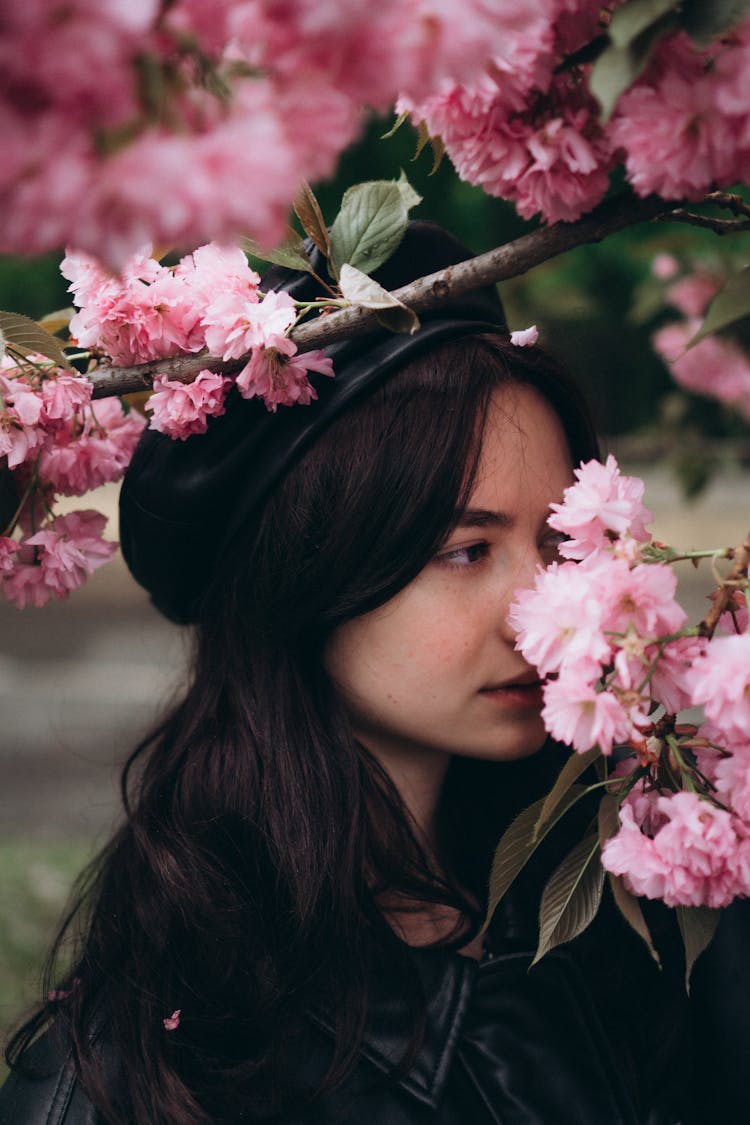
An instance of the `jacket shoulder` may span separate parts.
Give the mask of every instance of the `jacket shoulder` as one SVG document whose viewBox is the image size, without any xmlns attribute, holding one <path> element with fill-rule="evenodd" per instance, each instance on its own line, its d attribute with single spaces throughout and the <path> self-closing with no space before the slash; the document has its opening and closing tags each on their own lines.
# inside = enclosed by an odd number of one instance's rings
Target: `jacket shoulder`
<svg viewBox="0 0 750 1125">
<path fill-rule="evenodd" d="M 24 1053 L 18 1064 L 11 1072 L 0 1092 L 0 1125 L 105 1125 L 104 1120 L 84 1093 L 76 1077 L 71 1050 L 59 1031 L 53 1027 L 44 1032 Z"/>
</svg>

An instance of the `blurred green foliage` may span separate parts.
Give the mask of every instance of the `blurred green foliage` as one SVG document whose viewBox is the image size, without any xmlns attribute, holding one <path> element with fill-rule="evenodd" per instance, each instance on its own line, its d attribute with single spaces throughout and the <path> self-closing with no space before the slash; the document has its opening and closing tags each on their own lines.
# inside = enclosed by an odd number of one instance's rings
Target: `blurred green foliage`
<svg viewBox="0 0 750 1125">
<path fill-rule="evenodd" d="M 0 1031 L 8 1029 L 41 998 L 40 988 L 41 970 L 74 880 L 91 854 L 91 843 L 79 840 L 49 841 L 40 842 L 29 839 L 9 839 L 0 840 Z M 0 1062 L 0 1082 L 5 1072 Z"/>
</svg>

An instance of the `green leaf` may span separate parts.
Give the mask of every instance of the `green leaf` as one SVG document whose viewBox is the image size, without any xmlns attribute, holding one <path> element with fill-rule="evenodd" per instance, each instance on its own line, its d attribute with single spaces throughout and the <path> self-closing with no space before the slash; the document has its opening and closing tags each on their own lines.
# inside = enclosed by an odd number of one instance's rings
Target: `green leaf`
<svg viewBox="0 0 750 1125">
<path fill-rule="evenodd" d="M 391 332 L 398 334 L 412 334 L 420 328 L 420 322 L 416 313 L 405 305 L 398 307 L 377 310 L 375 315 L 381 326 Z"/>
<path fill-rule="evenodd" d="M 534 829 L 535 836 L 537 835 L 541 827 L 573 784 L 583 772 L 602 755 L 598 745 L 582 754 L 572 753 L 559 775 L 552 788 L 544 800 L 539 817 Z"/>
<path fill-rule="evenodd" d="M 590 90 L 599 102 L 603 120 L 607 121 L 611 115 L 619 98 L 642 73 L 658 40 L 673 30 L 677 25 L 676 17 L 668 15 L 665 19 L 649 26 L 634 40 L 623 47 L 613 43 L 604 50 L 593 66 L 589 82 Z"/>
<path fill-rule="evenodd" d="M 502 837 L 495 851 L 489 881 L 488 908 L 483 930 L 487 927 L 497 906 L 508 889 L 538 846 L 550 830 L 587 790 L 583 785 L 573 785 L 558 805 L 556 811 L 545 824 L 539 834 L 535 837 L 535 827 L 545 798 L 540 799 L 521 812 L 510 825 Z"/>
<path fill-rule="evenodd" d="M 686 992 L 690 992 L 690 978 L 693 967 L 697 959 L 710 943 L 713 937 L 721 915 L 721 910 L 703 906 L 689 907 L 679 905 L 676 909 L 677 918 L 685 949 L 685 959 L 686 963 L 685 978 Z"/>
<path fill-rule="evenodd" d="M 655 947 L 638 898 L 628 891 L 621 876 L 608 872 L 608 880 L 615 903 L 623 917 L 644 942 L 657 965 L 661 966 L 659 955 Z"/>
<path fill-rule="evenodd" d="M 295 230 L 288 228 L 286 237 L 280 245 L 271 250 L 263 250 L 251 239 L 244 237 L 240 239 L 240 244 L 243 250 L 264 261 L 290 269 L 312 272 L 312 264 L 304 246 L 304 242 Z"/>
<path fill-rule="evenodd" d="M 76 311 L 75 307 L 68 307 L 47 314 L 35 323 L 45 331 L 51 334 L 55 334 L 68 326 Z"/>
<path fill-rule="evenodd" d="M 681 23 L 688 35 L 700 46 L 705 46 L 713 39 L 742 21 L 750 11 L 750 0 L 683 0 L 682 6 Z"/>
<path fill-rule="evenodd" d="M 692 337 L 687 346 L 691 347 L 707 336 L 717 332 L 742 319 L 750 314 L 750 266 L 746 266 L 730 278 L 722 289 L 715 295 L 708 308 L 702 325 L 698 332 Z"/>
<path fill-rule="evenodd" d="M 342 267 L 340 277 L 340 287 L 343 297 L 352 304 L 378 310 L 385 315 L 386 319 L 378 318 L 384 326 L 394 331 L 413 333 L 419 328 L 419 320 L 415 313 L 393 295 L 371 278 L 346 262 Z"/>
<path fill-rule="evenodd" d="M 668 14 L 680 6 L 679 0 L 630 0 L 614 12 L 608 28 L 608 35 L 613 45 L 618 48 L 627 48 L 646 31 Z"/>
<path fill-rule="evenodd" d="M 599 840 L 602 847 L 610 837 L 616 834 L 620 827 L 619 814 L 619 798 L 613 793 L 606 793 L 601 799 L 599 806 L 597 819 Z"/>
<path fill-rule="evenodd" d="M 303 228 L 314 244 L 328 260 L 331 256 L 331 251 L 329 233 L 318 202 L 309 184 L 303 180 L 294 202 L 294 208 Z"/>
<path fill-rule="evenodd" d="M 422 197 L 412 186 L 409 182 L 405 172 L 402 168 L 401 173 L 398 181 L 396 181 L 398 187 L 401 192 L 402 198 L 408 211 L 422 202 Z"/>
<path fill-rule="evenodd" d="M 29 318 L 21 314 L 0 311 L 0 329 L 7 344 L 12 345 L 13 349 L 24 355 L 38 353 L 52 360 L 60 366 L 77 374 L 65 355 L 61 341 Z"/>
<path fill-rule="evenodd" d="M 603 890 L 604 872 L 599 861 L 600 847 L 598 837 L 592 834 L 580 841 L 565 858 L 548 880 L 543 893 L 540 908 L 540 933 L 539 944 L 532 965 L 536 963 L 555 946 L 571 940 L 583 932 L 593 919 L 599 907 Z"/>
<path fill-rule="evenodd" d="M 343 197 L 341 209 L 330 231 L 331 259 L 335 272 L 339 277 L 342 266 L 347 263 L 367 274 L 372 273 L 392 255 L 401 241 L 408 221 L 409 199 L 415 197 L 416 193 L 408 196 L 402 185 L 394 181 L 371 181 L 350 187 Z"/>
</svg>

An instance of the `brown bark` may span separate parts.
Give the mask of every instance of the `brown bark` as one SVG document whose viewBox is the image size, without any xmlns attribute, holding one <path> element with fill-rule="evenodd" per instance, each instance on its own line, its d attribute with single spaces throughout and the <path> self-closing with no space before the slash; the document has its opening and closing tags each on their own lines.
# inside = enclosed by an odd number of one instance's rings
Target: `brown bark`
<svg viewBox="0 0 750 1125">
<path fill-rule="evenodd" d="M 465 262 L 422 278 L 396 291 L 398 299 L 418 312 L 437 307 L 473 289 L 521 275 L 534 267 L 579 245 L 598 242 L 612 234 L 638 223 L 668 216 L 675 205 L 654 196 L 643 199 L 628 195 L 606 201 L 575 223 L 561 222 L 535 230 L 505 245 Z M 195 356 L 182 356 L 129 367 L 100 367 L 91 373 L 95 398 L 149 389 L 155 376 L 159 374 L 188 383 L 203 369 L 232 374 L 240 370 L 247 360 L 223 361 L 204 352 Z M 299 326 L 291 335 L 302 352 L 375 330 L 378 324 L 374 311 L 352 306 Z"/>
</svg>

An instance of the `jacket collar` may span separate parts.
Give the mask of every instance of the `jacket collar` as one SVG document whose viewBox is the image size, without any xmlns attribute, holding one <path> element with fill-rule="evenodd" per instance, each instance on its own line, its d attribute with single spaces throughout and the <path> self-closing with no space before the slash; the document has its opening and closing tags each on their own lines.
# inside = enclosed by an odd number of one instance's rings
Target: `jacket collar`
<svg viewBox="0 0 750 1125">
<path fill-rule="evenodd" d="M 434 950 L 414 950 L 411 954 L 426 1003 L 424 1034 L 417 1054 L 408 1071 L 397 1079 L 398 1085 L 419 1101 L 433 1108 L 438 1105 L 469 1004 L 478 964 L 472 959 L 440 949 Z M 413 1025 L 410 1005 L 393 989 L 393 977 L 386 972 L 373 978 L 368 999 L 368 1019 L 361 1046 L 361 1054 L 383 1073 L 391 1073 L 402 1064 L 410 1046 Z M 335 1035 L 335 1025 L 329 1011 L 317 1008 L 310 1013 L 314 1021 L 331 1036 Z"/>
<path fill-rule="evenodd" d="M 425 1005 L 424 1031 L 420 1047 L 408 1070 L 396 1079 L 399 1086 L 420 1102 L 434 1109 L 438 1106 L 467 1015 L 475 986 L 482 974 L 482 969 L 507 958 L 518 964 L 520 953 L 526 954 L 525 963 L 530 963 L 536 943 L 536 900 L 511 891 L 498 908 L 488 934 L 488 955 L 480 962 L 446 949 L 409 949 L 408 956 L 415 968 Z M 413 1033 L 412 1008 L 394 982 L 393 970 L 384 962 L 371 973 L 367 1008 L 368 1016 L 360 1050 L 363 1057 L 385 1074 L 396 1072 L 407 1056 Z M 335 1020 L 329 1008 L 317 1006 L 308 1014 L 330 1036 L 335 1036 Z"/>
</svg>

